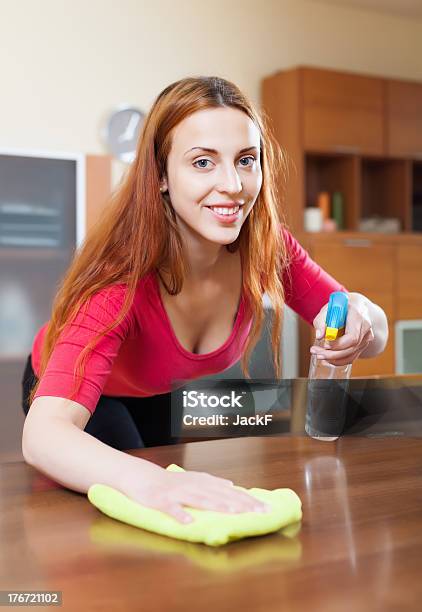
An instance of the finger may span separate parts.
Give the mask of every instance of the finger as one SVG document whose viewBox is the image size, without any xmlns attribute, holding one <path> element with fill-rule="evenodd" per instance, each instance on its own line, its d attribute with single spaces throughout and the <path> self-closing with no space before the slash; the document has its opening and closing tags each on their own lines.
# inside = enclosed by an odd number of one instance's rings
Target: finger
<svg viewBox="0 0 422 612">
<path fill-rule="evenodd" d="M 326 340 L 322 345 L 311 351 L 316 353 L 321 350 L 327 349 L 334 350 L 343 350 L 351 348 L 357 346 L 360 340 L 362 335 L 362 331 L 361 326 L 357 325 L 356 326 L 343 335 L 334 340 L 330 341 Z"/>
<path fill-rule="evenodd" d="M 360 341 L 364 337 L 367 332 L 372 326 L 370 319 L 365 314 L 358 310 L 352 307 L 348 314 L 346 321 L 345 336 L 352 334 L 352 335 L 359 330 Z"/>
<path fill-rule="evenodd" d="M 355 330 L 355 332 L 348 337 L 344 336 L 337 340 L 331 343 L 326 343 L 320 347 L 311 347 L 310 352 L 317 355 L 327 356 L 333 352 L 337 354 L 340 359 L 349 355 L 354 351 L 362 347 L 362 351 L 366 347 L 365 343 L 367 334 L 370 333 L 373 335 L 371 326 L 367 329 L 362 326 L 359 330 Z"/>
<path fill-rule="evenodd" d="M 329 347 L 332 350 L 338 351 L 345 350 L 355 349 L 360 346 L 361 343 L 366 332 L 362 327 L 353 330 L 348 334 L 341 337 L 336 341 L 332 343 Z"/>
<path fill-rule="evenodd" d="M 358 346 L 360 341 L 367 331 L 367 327 L 363 323 L 362 319 L 356 318 L 346 327 L 344 335 L 329 343 L 329 347 L 335 350 L 342 350 Z M 326 343 L 323 347 L 327 348 Z"/>
<path fill-rule="evenodd" d="M 316 340 L 320 340 L 324 338 L 326 331 L 326 326 L 324 322 L 317 324 L 315 335 L 316 339 Z"/>
<path fill-rule="evenodd" d="M 323 363 L 328 363 L 329 365 L 336 366 L 341 366 L 348 365 L 354 362 L 358 357 L 360 353 L 360 351 L 356 351 L 356 352 L 345 358 L 341 359 L 335 359 L 323 360 Z"/>
<path fill-rule="evenodd" d="M 342 351 L 331 351 L 331 356 L 329 352 L 327 358 L 331 362 L 341 358 L 342 360 L 349 359 L 356 359 L 367 347 L 371 343 L 374 338 L 374 333 L 373 335 L 372 329 L 369 329 L 363 338 L 359 342 L 358 346 L 351 350 L 347 349 L 350 353 L 341 355 Z M 353 352 L 357 352 L 357 356 L 353 356 Z"/>
<path fill-rule="evenodd" d="M 194 519 L 190 514 L 183 509 L 181 505 L 175 502 L 168 502 L 168 503 L 157 505 L 152 507 L 169 515 L 180 523 L 185 524 L 191 523 Z"/>
<path fill-rule="evenodd" d="M 345 360 L 350 359 L 357 352 L 362 352 L 366 347 L 366 345 L 363 346 L 355 347 L 341 351 L 333 350 L 322 350 L 317 356 L 317 361 L 327 361 L 331 363 L 338 360 Z"/>
<path fill-rule="evenodd" d="M 224 495 L 224 500 L 226 500 L 230 507 L 232 512 L 264 511 L 268 508 L 266 504 L 258 500 L 254 497 L 246 492 L 240 491 L 237 489 L 233 489 L 233 492 L 227 491 Z M 218 491 L 218 495 L 221 495 L 220 491 Z"/>
<path fill-rule="evenodd" d="M 313 324 L 315 331 L 316 339 L 320 339 L 324 337 L 326 328 L 325 322 L 327 309 L 328 309 L 328 305 L 325 305 L 314 319 Z"/>
<path fill-rule="evenodd" d="M 251 497 L 251 502 L 246 503 L 235 500 L 228 495 L 217 492 L 206 494 L 201 494 L 195 491 L 191 492 L 184 492 L 179 498 L 179 503 L 204 510 L 225 512 L 229 513 L 246 512 L 258 512 L 266 510 L 266 505 Z"/>
<path fill-rule="evenodd" d="M 357 349 L 356 346 L 342 350 L 326 349 L 321 348 L 317 351 L 310 351 L 317 356 L 317 360 L 325 360 L 329 361 L 337 359 L 344 359 L 350 357 Z"/>
<path fill-rule="evenodd" d="M 371 325 L 366 335 L 368 336 L 369 342 L 370 344 L 375 338 L 375 337 L 372 326 Z"/>
<path fill-rule="evenodd" d="M 336 366 L 340 366 L 347 365 L 354 362 L 357 358 L 358 359 L 361 354 L 365 349 L 369 342 L 364 342 L 363 346 L 347 357 L 340 359 L 335 358 L 331 358 L 326 360 L 329 364 Z"/>
<path fill-rule="evenodd" d="M 220 500 L 231 507 L 235 511 L 253 511 L 256 509 L 265 509 L 266 505 L 255 497 L 246 492 L 234 487 L 232 488 L 225 486 L 224 487 L 211 485 L 199 491 L 198 490 L 188 489 L 182 493 L 198 495 L 198 493 L 214 502 L 214 500 Z"/>
<path fill-rule="evenodd" d="M 360 315 L 359 322 L 359 329 L 360 327 L 359 335 L 360 333 L 359 340 L 359 344 L 363 342 L 365 337 L 369 331 L 372 331 L 372 325 L 371 321 Z"/>
</svg>

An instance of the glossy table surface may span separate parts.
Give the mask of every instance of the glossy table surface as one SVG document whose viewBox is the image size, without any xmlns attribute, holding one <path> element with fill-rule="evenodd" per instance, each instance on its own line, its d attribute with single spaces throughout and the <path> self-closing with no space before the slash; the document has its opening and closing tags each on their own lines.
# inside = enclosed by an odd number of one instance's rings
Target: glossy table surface
<svg viewBox="0 0 422 612">
<path fill-rule="evenodd" d="M 422 440 L 417 438 L 397 438 L 343 437 L 334 442 L 325 442 L 298 435 L 269 437 L 249 437 L 187 443 L 171 446 L 143 449 L 130 452 L 165 466 L 173 462 L 187 469 L 206 471 L 232 480 L 238 485 L 270 488 L 290 487 L 298 493 L 303 503 L 303 520 L 288 537 L 279 533 L 232 543 L 219 548 L 182 542 L 147 532 L 110 519 L 90 504 L 85 496 L 60 487 L 31 467 L 19 462 L 0 465 L 0 590 L 60 590 L 63 594 L 63 610 L 266 610 L 359 611 L 420 610 L 422 598 Z"/>
</svg>

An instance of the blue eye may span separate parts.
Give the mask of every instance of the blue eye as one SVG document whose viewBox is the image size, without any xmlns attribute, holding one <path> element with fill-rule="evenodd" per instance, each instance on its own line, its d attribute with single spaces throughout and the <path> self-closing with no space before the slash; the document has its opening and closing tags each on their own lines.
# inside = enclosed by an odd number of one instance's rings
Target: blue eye
<svg viewBox="0 0 422 612">
<path fill-rule="evenodd" d="M 239 162 L 242 164 L 241 165 L 245 167 L 252 166 L 255 161 L 256 161 L 255 157 L 251 156 L 247 156 L 240 159 Z M 248 163 L 244 164 L 242 163 L 241 162 L 245 160 L 252 162 L 249 165 Z"/>
<path fill-rule="evenodd" d="M 201 158 L 193 162 L 193 166 L 200 169 L 209 169 L 209 164 L 213 163 L 209 160 L 205 158 Z M 253 165 L 255 161 L 256 163 L 256 158 L 253 156 L 248 156 L 241 158 L 239 161 L 240 165 L 246 168 L 254 166 Z M 246 159 L 246 163 L 242 163 L 245 161 Z"/>
<path fill-rule="evenodd" d="M 204 164 L 210 163 L 210 160 L 204 159 L 205 158 L 197 160 L 192 164 L 196 167 L 199 168 L 205 169 L 209 166 L 203 165 L 202 165 L 202 163 L 206 163 Z M 201 164 L 201 165 L 197 166 L 196 164 Z"/>
</svg>

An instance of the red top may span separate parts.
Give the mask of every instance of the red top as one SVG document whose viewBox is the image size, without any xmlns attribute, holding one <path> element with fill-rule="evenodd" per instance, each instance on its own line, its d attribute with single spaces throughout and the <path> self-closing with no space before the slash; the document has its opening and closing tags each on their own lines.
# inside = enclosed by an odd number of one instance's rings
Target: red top
<svg viewBox="0 0 422 612">
<path fill-rule="evenodd" d="M 152 271 L 139 281 L 133 304 L 123 321 L 100 340 L 86 362 L 84 377 L 78 392 L 73 399 L 86 407 L 92 414 L 95 410 L 100 395 L 142 397 L 166 393 L 174 389 L 173 381 L 191 380 L 220 372 L 234 365 L 241 357 L 243 348 L 252 324 L 252 319 L 247 310 L 245 297 L 242 293 L 232 332 L 222 346 L 207 354 L 194 354 L 185 349 L 176 338 L 161 298 L 156 272 Z M 92 296 L 85 316 L 81 310 L 74 321 L 66 326 L 56 343 L 35 396 L 55 396 L 69 399 L 73 388 L 73 367 L 80 352 L 98 332 L 117 318 L 125 296 L 125 284 L 118 284 L 103 289 Z M 328 301 L 330 292 L 347 290 L 317 265 L 287 230 L 283 231 L 290 262 L 283 275 L 286 304 L 312 325 L 314 318 Z M 32 350 L 32 363 L 35 374 L 39 372 L 41 348 L 48 321 L 38 332 L 34 340 Z"/>
</svg>

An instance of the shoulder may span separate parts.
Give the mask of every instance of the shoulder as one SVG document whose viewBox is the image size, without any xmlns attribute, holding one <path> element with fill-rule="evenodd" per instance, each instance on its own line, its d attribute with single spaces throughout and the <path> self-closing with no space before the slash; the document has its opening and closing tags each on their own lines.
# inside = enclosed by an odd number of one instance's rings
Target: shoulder
<svg viewBox="0 0 422 612">
<path fill-rule="evenodd" d="M 122 312 L 128 289 L 127 283 L 116 283 L 102 287 L 95 291 L 83 302 L 80 305 L 75 316 L 74 323 L 79 324 L 86 324 L 87 317 L 92 324 L 101 325 L 109 325 L 117 320 Z M 133 323 L 132 301 L 120 325 L 131 328 Z"/>
<path fill-rule="evenodd" d="M 96 308 L 113 309 L 117 307 L 121 307 L 127 294 L 127 285 L 122 283 L 120 284 L 114 284 L 103 287 L 94 292 L 87 300 L 87 305 L 89 309 Z"/>
</svg>

